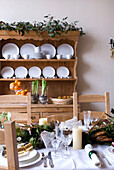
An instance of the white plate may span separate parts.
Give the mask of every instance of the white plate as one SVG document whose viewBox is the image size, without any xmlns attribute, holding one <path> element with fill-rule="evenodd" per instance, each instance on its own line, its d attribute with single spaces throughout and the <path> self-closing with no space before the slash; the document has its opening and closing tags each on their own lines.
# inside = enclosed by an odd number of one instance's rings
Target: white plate
<svg viewBox="0 0 114 170">
<path fill-rule="evenodd" d="M 55 69 L 53 67 L 49 66 L 48 66 L 44 68 L 43 71 L 43 76 L 46 78 L 50 78 L 54 77 L 55 73 Z"/>
<path fill-rule="evenodd" d="M 22 167 L 26 167 L 34 164 L 40 161 L 41 159 L 41 155 L 38 151 L 36 155 L 37 156 L 35 156 L 32 158 L 28 160 L 24 161 L 19 161 L 19 167 L 21 168 Z M 0 153 L 0 162 L 1 160 L 0 164 L 4 166 L 7 166 L 7 158 L 4 158 L 2 155 L 2 153 Z"/>
<path fill-rule="evenodd" d="M 35 45 L 34 45 L 30 43 L 27 43 L 23 45 L 20 49 L 20 53 L 23 58 L 26 59 L 27 58 L 24 58 L 26 55 L 29 55 L 29 59 L 30 59 L 34 58 L 35 50 Z"/>
<path fill-rule="evenodd" d="M 62 55 L 63 60 L 64 59 L 67 59 L 66 55 L 72 55 L 73 57 L 74 53 L 74 50 L 72 46 L 68 44 L 61 44 L 57 49 L 57 54 Z"/>
<path fill-rule="evenodd" d="M 14 55 L 19 55 L 19 48 L 16 44 L 12 43 L 8 43 L 4 45 L 2 49 L 2 56 L 6 59 L 8 58 L 5 58 L 9 55 L 11 55 L 11 57 Z"/>
<path fill-rule="evenodd" d="M 22 66 L 20 66 L 15 69 L 15 74 L 16 78 L 26 78 L 28 72 L 26 68 Z"/>
<path fill-rule="evenodd" d="M 52 59 L 55 55 L 56 54 L 56 50 L 55 47 L 51 44 L 45 43 L 47 44 L 43 44 L 41 47 L 41 52 L 42 52 L 44 57 L 48 54 L 52 55 Z"/>
<path fill-rule="evenodd" d="M 69 69 L 66 67 L 62 66 L 57 69 L 57 73 L 58 77 L 63 78 L 65 78 L 69 76 Z"/>
<path fill-rule="evenodd" d="M 41 69 L 39 67 L 35 66 L 34 66 L 30 68 L 29 71 L 29 76 L 32 78 L 36 78 L 40 77 L 41 73 Z"/>
<path fill-rule="evenodd" d="M 11 67 L 7 66 L 7 67 L 2 68 L 1 73 L 2 77 L 5 78 L 11 78 L 14 74 L 14 69 Z"/>
<path fill-rule="evenodd" d="M 104 151 L 104 154 L 107 156 L 114 162 L 114 147 L 112 146 L 107 147 Z"/>
<path fill-rule="evenodd" d="M 19 155 L 19 161 L 21 162 L 22 161 L 26 161 L 31 159 L 36 156 L 37 152 L 34 148 L 32 151 L 24 152 L 24 153 Z"/>
<path fill-rule="evenodd" d="M 19 162 L 19 167 L 21 168 L 22 167 L 26 167 L 34 164 L 40 161 L 41 159 L 41 155 L 38 151 L 36 155 L 36 156 L 28 160 Z"/>
</svg>

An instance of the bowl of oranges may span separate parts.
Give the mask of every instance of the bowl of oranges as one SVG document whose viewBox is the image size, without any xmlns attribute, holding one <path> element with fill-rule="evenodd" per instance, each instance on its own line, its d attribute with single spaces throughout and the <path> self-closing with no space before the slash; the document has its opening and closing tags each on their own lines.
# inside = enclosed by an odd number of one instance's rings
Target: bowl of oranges
<svg viewBox="0 0 114 170">
<path fill-rule="evenodd" d="M 16 92 L 16 95 L 27 95 L 27 91 L 28 93 L 27 89 L 24 89 L 23 91 L 22 87 L 22 83 L 20 81 L 16 80 L 13 82 L 11 82 L 9 86 L 10 90 L 14 90 L 12 91 Z"/>
</svg>

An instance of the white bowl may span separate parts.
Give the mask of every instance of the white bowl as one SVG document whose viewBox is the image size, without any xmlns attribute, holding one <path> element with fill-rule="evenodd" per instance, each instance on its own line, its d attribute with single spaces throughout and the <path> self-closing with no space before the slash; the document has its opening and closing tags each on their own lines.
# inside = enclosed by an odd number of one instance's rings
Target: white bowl
<svg viewBox="0 0 114 170">
<path fill-rule="evenodd" d="M 72 55 L 67 54 L 66 57 L 67 59 L 71 59 L 72 57 Z"/>
<path fill-rule="evenodd" d="M 60 54 L 56 55 L 57 59 L 62 59 L 62 55 L 58 55 Z"/>
</svg>

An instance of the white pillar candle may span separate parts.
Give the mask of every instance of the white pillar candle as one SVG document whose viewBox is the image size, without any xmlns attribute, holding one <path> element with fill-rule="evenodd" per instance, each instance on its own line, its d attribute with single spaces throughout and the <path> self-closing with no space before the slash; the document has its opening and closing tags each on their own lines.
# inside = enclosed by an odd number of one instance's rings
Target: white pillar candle
<svg viewBox="0 0 114 170">
<path fill-rule="evenodd" d="M 47 123 L 47 118 L 40 118 L 39 121 L 39 125 L 46 125 Z"/>
<path fill-rule="evenodd" d="M 73 149 L 82 149 L 82 128 L 80 127 L 73 127 Z"/>
</svg>

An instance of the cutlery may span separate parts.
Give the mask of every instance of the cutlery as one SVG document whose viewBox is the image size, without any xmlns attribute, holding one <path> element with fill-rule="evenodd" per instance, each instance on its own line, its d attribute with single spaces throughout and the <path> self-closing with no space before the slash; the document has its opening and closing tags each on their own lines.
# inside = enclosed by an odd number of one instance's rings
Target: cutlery
<svg viewBox="0 0 114 170">
<path fill-rule="evenodd" d="M 43 152 L 42 154 L 43 166 L 46 167 L 47 167 L 47 158 Z"/>
<path fill-rule="evenodd" d="M 109 161 L 104 154 L 101 154 L 101 157 L 106 159 L 106 160 L 111 167 L 112 165 Z"/>
<path fill-rule="evenodd" d="M 47 156 L 49 160 L 49 164 L 51 168 L 54 168 L 53 159 L 52 161 L 51 151 L 50 153 L 49 151 Z"/>
</svg>

